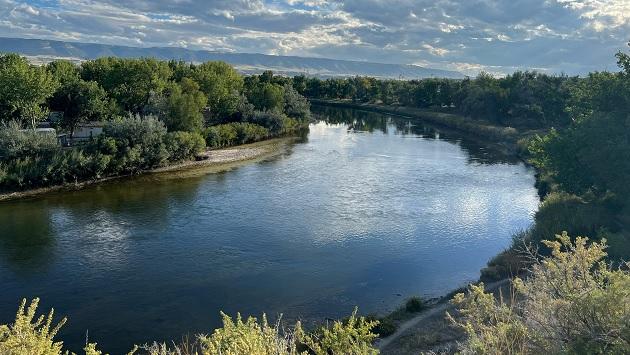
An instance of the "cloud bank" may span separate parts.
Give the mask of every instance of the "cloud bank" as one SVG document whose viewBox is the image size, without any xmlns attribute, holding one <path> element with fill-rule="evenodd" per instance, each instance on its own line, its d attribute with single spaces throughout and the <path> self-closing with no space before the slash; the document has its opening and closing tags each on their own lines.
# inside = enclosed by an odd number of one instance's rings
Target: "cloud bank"
<svg viewBox="0 0 630 355">
<path fill-rule="evenodd" d="M 482 70 L 499 73 L 507 73 L 519 69 L 535 69 L 559 73 L 580 74 L 595 70 L 615 70 L 614 52 L 624 48 L 630 37 L 630 0 L 292 0 L 106 0 L 102 1 L 82 0 L 0 0 L 0 36 L 49 39 L 135 46 L 174 46 L 195 49 L 304 56 L 404 64 L 417 64 L 433 68 L 457 70 L 473 75 Z"/>
</svg>

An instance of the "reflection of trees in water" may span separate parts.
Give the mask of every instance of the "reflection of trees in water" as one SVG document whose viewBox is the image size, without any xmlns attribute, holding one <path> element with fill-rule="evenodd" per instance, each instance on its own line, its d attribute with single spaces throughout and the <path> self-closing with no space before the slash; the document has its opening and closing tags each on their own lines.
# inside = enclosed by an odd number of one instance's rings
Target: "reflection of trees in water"
<svg viewBox="0 0 630 355">
<path fill-rule="evenodd" d="M 6 260 L 11 266 L 21 270 L 36 269 L 41 271 L 42 263 L 51 263 L 57 234 L 65 232 L 58 229 L 68 225 L 79 225 L 85 228 L 89 225 L 102 224 L 116 224 L 117 228 L 124 229 L 135 221 L 148 222 L 153 226 L 159 228 L 167 228 L 169 224 L 169 210 L 179 208 L 173 205 L 190 206 L 196 195 L 203 176 L 188 178 L 178 181 L 176 177 L 150 175 L 129 180 L 118 180 L 75 191 L 65 191 L 47 195 L 31 200 L 11 202 L 0 205 L 0 255 L 6 255 Z M 98 237 L 83 233 L 75 236 L 77 239 Z M 69 220 L 56 225 L 55 222 L 59 216 Z M 117 238 L 124 237 L 125 233 L 121 233 Z"/>
<path fill-rule="evenodd" d="M 369 132 L 380 131 L 384 133 L 388 133 L 388 124 L 389 118 L 381 114 L 370 112 L 351 109 L 342 109 L 320 106 L 314 106 L 312 110 L 316 117 L 320 118 L 331 124 L 343 124 L 347 125 L 349 131 L 354 131 Z"/>
<path fill-rule="evenodd" d="M 504 151 L 498 145 L 482 141 L 471 134 L 467 134 L 445 128 L 439 128 L 425 123 L 420 120 L 390 116 L 380 113 L 344 108 L 320 106 L 313 106 L 312 110 L 315 116 L 331 124 L 346 124 L 349 131 L 357 131 L 370 132 L 379 131 L 386 134 L 390 131 L 394 134 L 419 136 L 425 139 L 437 139 L 459 145 L 461 149 L 467 153 L 469 163 L 484 164 L 516 164 L 521 161 L 514 155 Z"/>
<path fill-rule="evenodd" d="M 35 269 L 43 263 L 49 263 L 52 259 L 52 249 L 55 243 L 52 231 L 48 208 L 32 208 L 29 202 L 17 202 L 15 203 L 7 203 L 0 205 L 0 255 L 12 266 L 24 271 Z"/>
</svg>

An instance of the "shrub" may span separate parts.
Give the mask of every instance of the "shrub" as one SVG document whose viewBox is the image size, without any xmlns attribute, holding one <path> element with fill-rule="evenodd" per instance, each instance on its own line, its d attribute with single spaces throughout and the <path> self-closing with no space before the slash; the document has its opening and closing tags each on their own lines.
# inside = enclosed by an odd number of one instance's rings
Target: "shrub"
<svg viewBox="0 0 630 355">
<path fill-rule="evenodd" d="M 531 245 L 531 230 L 516 232 L 512 237 L 512 241 L 511 246 L 491 259 L 486 267 L 481 270 L 481 281 L 495 281 L 516 276 L 531 265 L 531 259 L 527 254 L 527 250 Z"/>
<path fill-rule="evenodd" d="M 54 310 L 51 310 L 46 316 L 42 315 L 36 318 L 36 311 L 39 303 L 39 299 L 35 298 L 26 309 L 26 299 L 23 300 L 18 310 L 14 323 L 9 325 L 0 325 L 0 354 L 7 355 L 22 355 L 26 354 L 41 355 L 61 355 L 63 343 L 52 340 L 66 321 L 66 317 L 54 326 L 53 321 Z M 102 353 L 96 349 L 96 343 L 88 343 L 84 349 L 86 355 L 101 355 Z"/>
<path fill-rule="evenodd" d="M 0 129 L 0 160 L 9 160 L 26 156 L 32 156 L 58 149 L 59 147 L 55 134 L 39 133 L 34 130 L 29 129 L 25 130 L 20 129 L 19 123 L 11 122 Z"/>
<path fill-rule="evenodd" d="M 299 125 L 297 121 L 288 117 L 284 114 L 280 112 L 276 111 L 256 111 L 250 119 L 250 122 L 264 127 L 268 129 L 272 135 L 277 135 L 287 133 L 292 131 L 296 129 Z"/>
<path fill-rule="evenodd" d="M 223 124 L 221 125 L 213 126 L 206 129 L 206 141 L 208 146 L 215 148 L 230 146 L 234 144 L 237 138 L 237 132 L 233 124 Z"/>
<path fill-rule="evenodd" d="M 170 161 L 179 161 L 193 158 L 205 148 L 206 144 L 205 140 L 200 134 L 187 132 L 177 131 L 179 132 L 171 132 L 166 135 L 166 148 L 170 155 Z"/>
<path fill-rule="evenodd" d="M 378 351 L 371 346 L 377 335 L 371 332 L 378 323 L 378 321 L 370 321 L 363 317 L 357 317 L 357 311 L 356 307 L 349 319 L 345 322 L 335 321 L 331 327 L 324 327 L 319 330 L 319 335 L 311 334 L 305 334 L 298 323 L 296 333 L 298 340 L 306 346 L 316 355 L 341 354 L 355 355 L 372 354 L 378 354 Z"/>
<path fill-rule="evenodd" d="M 587 203 L 583 198 L 563 192 L 549 194 L 536 213 L 535 218 L 536 222 L 531 232 L 531 241 L 537 245 L 537 244 L 548 236 L 558 234 L 564 230 L 573 235 L 595 235 L 600 228 L 613 224 L 611 213 L 603 206 L 595 202 Z"/>
<path fill-rule="evenodd" d="M 420 312 L 426 308 L 426 306 L 423 300 L 419 297 L 411 297 L 406 301 L 405 306 L 405 310 L 410 313 L 415 313 Z"/>
<path fill-rule="evenodd" d="M 233 123 L 237 133 L 237 143 L 242 144 L 259 141 L 264 139 L 269 136 L 269 130 L 265 128 L 255 124 L 247 123 Z"/>
<path fill-rule="evenodd" d="M 298 93 L 289 83 L 284 86 L 284 112 L 290 117 L 303 121 L 310 119 L 311 115 L 310 108 L 310 104 L 307 99 Z"/>
<path fill-rule="evenodd" d="M 99 142 L 99 145 L 106 148 L 105 154 L 112 151 L 112 140 L 115 141 L 117 166 L 114 172 L 127 172 L 131 173 L 164 165 L 167 161 L 169 156 L 168 152 L 164 143 L 167 132 L 163 122 L 152 116 L 141 117 L 138 115 L 130 116 L 106 123 L 102 134 L 98 140 L 107 140 L 104 142 Z"/>
<path fill-rule="evenodd" d="M 136 345 L 127 355 L 132 355 L 141 350 L 151 355 L 176 355 L 187 354 L 214 355 L 218 354 L 233 355 L 249 354 L 256 355 L 292 355 L 313 353 L 317 355 L 339 354 L 360 355 L 375 354 L 379 352 L 370 345 L 376 337 L 371 331 L 378 322 L 368 321 L 364 317 L 357 318 L 356 309 L 346 322 L 335 321 L 332 327 L 319 329 L 318 336 L 305 333 L 298 321 L 293 331 L 282 332 L 279 322 L 274 326 L 269 325 L 264 314 L 260 323 L 253 316 L 244 321 L 239 314 L 235 320 L 222 313 L 223 327 L 217 329 L 210 335 L 197 335 L 192 343 L 189 338 L 182 344 L 170 348 L 165 344 L 154 343 L 140 347 Z M 66 321 L 65 317 L 56 326 L 52 325 L 54 312 L 52 310 L 46 317 L 42 316 L 35 318 L 39 299 L 34 299 L 26 310 L 26 299 L 21 302 L 14 324 L 0 326 L 0 355 L 11 355 L 35 354 L 40 355 L 56 355 L 69 354 L 62 351 L 63 342 L 58 342 L 53 339 Z M 102 355 L 101 351 L 97 350 L 95 343 L 87 343 L 84 349 L 86 355 Z M 300 351 L 301 348 L 309 348 L 311 352 Z"/>
<path fill-rule="evenodd" d="M 56 325 L 52 325 L 54 310 L 51 310 L 46 317 L 42 316 L 35 318 L 39 299 L 35 298 L 26 309 L 26 299 L 22 301 L 13 324 L 0 326 L 0 353 L 5 354 L 13 354 L 17 355 L 26 354 L 31 354 L 54 355 L 61 354 L 62 343 L 53 341 L 54 337 L 66 321 L 65 317 Z"/>
<path fill-rule="evenodd" d="M 243 122 L 236 122 L 209 127 L 206 131 L 206 141 L 209 146 L 215 148 L 224 147 L 239 144 L 244 144 L 262 140 L 269 137 L 269 130 L 264 127 L 255 124 Z"/>
<path fill-rule="evenodd" d="M 630 286 L 630 272 L 626 269 L 614 269 L 604 262 L 606 242 L 587 244 L 588 238 L 577 237 L 574 243 L 565 231 L 554 241 L 543 241 L 551 251 L 551 255 L 534 264 L 527 279 L 514 278 L 513 285 L 516 293 L 509 304 L 484 291 L 483 285 L 470 287 L 468 295 L 457 294 L 453 300 L 460 310 L 458 319 L 449 315 L 451 320 L 466 331 L 468 338 L 462 349 L 463 353 L 522 354 L 553 353 L 626 353 L 630 352 Z"/>
<path fill-rule="evenodd" d="M 377 322 L 376 326 L 372 329 L 372 333 L 376 334 L 381 338 L 387 337 L 393 334 L 398 329 L 393 319 L 389 316 L 384 317 L 380 318 L 375 315 L 368 315 L 366 318 L 367 321 Z"/>
<path fill-rule="evenodd" d="M 463 329 L 467 335 L 467 341 L 461 345 L 461 354 L 526 354 L 528 330 L 523 321 L 516 312 L 516 308 L 502 299 L 496 300 L 493 294 L 485 292 L 484 283 L 478 285 L 470 285 L 467 295 L 460 293 L 456 294 L 452 301 L 458 308 L 458 319 L 447 313 L 447 317 L 456 325 Z"/>
<path fill-rule="evenodd" d="M 203 354 L 250 354 L 255 355 L 278 354 L 297 354 L 295 339 L 290 336 L 286 338 L 279 335 L 279 331 L 278 327 L 270 327 L 264 314 L 260 324 L 255 318 L 250 317 L 244 322 L 238 313 L 235 323 L 229 316 L 222 313 L 223 319 L 223 327 L 215 330 L 213 334 L 209 336 L 200 336 L 200 341 Z"/>
<path fill-rule="evenodd" d="M 0 164 L 0 186 L 3 186 L 5 183 L 6 178 L 7 180 L 8 174 L 8 173 L 5 166 L 1 163 Z"/>
</svg>

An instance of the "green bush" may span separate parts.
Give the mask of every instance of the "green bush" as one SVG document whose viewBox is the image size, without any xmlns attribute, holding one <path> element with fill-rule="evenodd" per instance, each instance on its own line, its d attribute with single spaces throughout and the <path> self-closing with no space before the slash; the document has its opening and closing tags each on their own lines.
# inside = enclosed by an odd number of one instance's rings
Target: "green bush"
<svg viewBox="0 0 630 355">
<path fill-rule="evenodd" d="M 233 124 L 223 124 L 221 125 L 213 126 L 206 129 L 205 133 L 207 145 L 210 147 L 216 148 L 225 147 L 229 146 L 234 145 L 237 138 L 237 133 L 236 129 Z"/>
<path fill-rule="evenodd" d="M 23 130 L 17 122 L 12 122 L 0 128 L 0 160 L 6 161 L 20 157 L 33 156 L 55 150 L 59 148 L 56 135 L 48 133 L 39 133 L 34 130 L 29 129 Z"/>
<path fill-rule="evenodd" d="M 531 232 L 531 241 L 537 244 L 549 236 L 557 234 L 564 230 L 573 235 L 596 235 L 599 229 L 613 224 L 612 215 L 605 206 L 594 202 L 587 203 L 583 198 L 563 192 L 549 194 L 536 213 L 535 218 L 536 222 Z"/>
<path fill-rule="evenodd" d="M 204 139 L 200 134 L 180 131 L 175 132 L 171 132 L 166 135 L 166 148 L 170 155 L 169 159 L 172 161 L 180 161 L 194 158 L 199 153 L 205 149 L 206 143 Z"/>
<path fill-rule="evenodd" d="M 54 326 L 53 321 L 54 310 L 51 310 L 46 316 L 42 315 L 35 319 L 39 299 L 35 298 L 30 304 L 27 309 L 25 298 L 22 302 L 18 310 L 14 323 L 9 325 L 0 325 L 0 354 L 7 355 L 61 355 L 63 343 L 54 341 L 53 339 L 61 328 L 66 322 L 66 317 Z M 101 355 L 102 353 L 96 349 L 96 343 L 87 343 L 84 349 L 86 355 Z"/>
<path fill-rule="evenodd" d="M 526 252 L 526 248 L 531 245 L 531 230 L 526 230 L 515 233 L 512 237 L 512 242 L 510 247 L 498 254 L 489 261 L 487 266 L 481 270 L 481 281 L 496 281 L 516 276 L 531 265 L 531 259 Z"/>
<path fill-rule="evenodd" d="M 406 301 L 405 306 L 405 310 L 410 313 L 415 313 L 423 311 L 426 307 L 426 305 L 423 299 L 419 297 L 411 297 Z"/>
<path fill-rule="evenodd" d="M 234 125 L 236 129 L 237 135 L 237 142 L 240 144 L 244 144 L 258 141 L 266 139 L 269 135 L 269 130 L 261 126 L 249 123 L 235 123 Z"/>
<path fill-rule="evenodd" d="M 284 86 L 284 107 L 283 111 L 285 112 L 287 116 L 297 119 L 301 121 L 307 121 L 311 116 L 310 108 L 310 104 L 307 99 L 298 93 L 289 83 Z"/>
<path fill-rule="evenodd" d="M 293 131 L 300 126 L 297 120 L 287 117 L 284 113 L 277 111 L 256 111 L 250 119 L 250 122 L 266 128 L 268 129 L 270 133 L 274 135 L 278 135 L 288 133 Z"/>
<path fill-rule="evenodd" d="M 235 320 L 222 313 L 223 326 L 217 329 L 210 335 L 202 335 L 196 336 L 193 343 L 189 342 L 171 347 L 164 344 L 153 343 L 153 345 L 135 346 L 127 355 L 143 353 L 151 355 L 177 355 L 186 354 L 215 355 L 219 354 L 230 355 L 306 355 L 310 354 L 321 355 L 335 354 L 364 355 L 379 354 L 372 344 L 376 336 L 371 331 L 378 322 L 369 321 L 362 317 L 356 317 L 356 309 L 346 322 L 335 321 L 332 326 L 318 329 L 315 335 L 304 331 L 299 322 L 290 331 L 284 331 L 278 323 L 273 326 L 269 325 L 264 314 L 260 323 L 256 318 L 250 317 L 244 321 L 239 314 Z M 26 309 L 26 299 L 21 302 L 14 324 L 0 325 L 0 354 L 5 355 L 68 355 L 63 349 L 63 343 L 53 339 L 66 321 L 65 317 L 58 324 L 53 325 L 53 310 L 46 316 L 35 317 L 39 299 L 34 299 Z M 102 355 L 101 351 L 97 350 L 96 344 L 88 342 L 84 349 L 86 355 Z"/>
<path fill-rule="evenodd" d="M 369 315 L 365 317 L 367 321 L 377 322 L 373 329 L 372 328 L 372 333 L 377 335 L 381 338 L 387 337 L 393 334 L 398 329 L 393 319 L 389 316 L 380 318 L 375 315 Z"/>
<path fill-rule="evenodd" d="M 223 319 L 223 327 L 215 330 L 212 335 L 199 337 L 203 354 L 245 354 L 260 355 L 273 354 L 282 355 L 297 354 L 297 349 L 295 338 L 291 337 L 286 338 L 280 335 L 278 327 L 269 326 L 265 314 L 260 323 L 254 318 L 250 317 L 244 322 L 239 313 L 234 322 L 231 317 L 222 313 Z"/>
<path fill-rule="evenodd" d="M 111 147 L 112 138 L 115 143 L 116 149 L 116 157 L 115 155 L 116 166 L 113 173 L 131 173 L 154 168 L 165 165 L 169 158 L 169 154 L 166 148 L 165 141 L 167 131 L 164 123 L 152 116 L 142 117 L 138 115 L 130 116 L 123 118 L 119 118 L 107 123 L 103 129 L 103 134 L 99 136 L 99 140 L 108 140 L 104 143 L 99 143 L 100 146 L 105 146 L 107 150 L 102 153 L 107 153 L 111 151 Z"/>
<path fill-rule="evenodd" d="M 215 148 L 225 147 L 240 144 L 244 144 L 259 141 L 268 138 L 270 135 L 269 130 L 264 127 L 255 124 L 244 122 L 235 122 L 209 127 L 206 131 L 206 141 L 209 146 Z"/>
<path fill-rule="evenodd" d="M 513 286 L 516 293 L 506 303 L 501 296 L 498 300 L 490 293 L 486 293 L 483 285 L 470 287 L 468 294 L 458 293 L 452 301 L 458 308 L 458 315 L 448 317 L 468 334 L 468 339 L 462 346 L 462 354 L 534 354 L 546 353 L 555 354 L 624 354 L 630 352 L 630 278 L 629 268 L 614 269 L 604 261 L 607 254 L 605 240 L 601 243 L 588 243 L 588 238 L 577 237 L 574 243 L 565 231 L 555 242 L 543 241 L 550 250 L 551 256 L 545 257 L 530 268 L 528 279 L 513 279 Z"/>
<path fill-rule="evenodd" d="M 378 350 L 373 348 L 372 343 L 378 336 L 371 331 L 378 325 L 378 321 L 372 321 L 368 320 L 364 317 L 357 317 L 357 310 L 356 308 L 348 320 L 344 322 L 336 321 L 329 327 L 324 327 L 312 334 L 308 334 L 303 332 L 298 322 L 296 333 L 299 342 L 305 345 L 310 351 L 316 355 L 340 354 L 355 355 L 367 355 L 378 354 Z"/>
</svg>

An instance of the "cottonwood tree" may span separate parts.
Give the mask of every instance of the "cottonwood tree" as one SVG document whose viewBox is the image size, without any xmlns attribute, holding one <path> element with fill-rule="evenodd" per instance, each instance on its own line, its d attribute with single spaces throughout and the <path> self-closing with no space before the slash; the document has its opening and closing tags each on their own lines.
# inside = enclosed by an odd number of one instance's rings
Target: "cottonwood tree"
<svg viewBox="0 0 630 355">
<path fill-rule="evenodd" d="M 5 123 L 10 121 L 17 120 L 25 124 L 30 124 L 33 128 L 39 120 L 43 119 L 46 115 L 47 109 L 43 106 L 45 102 L 54 92 L 58 84 L 51 74 L 43 67 L 34 66 L 29 64 L 26 58 L 20 56 L 15 54 L 7 54 L 0 56 L 0 121 Z"/>
</svg>

